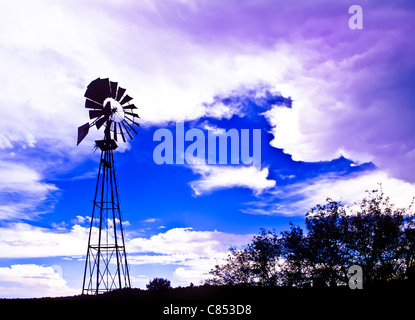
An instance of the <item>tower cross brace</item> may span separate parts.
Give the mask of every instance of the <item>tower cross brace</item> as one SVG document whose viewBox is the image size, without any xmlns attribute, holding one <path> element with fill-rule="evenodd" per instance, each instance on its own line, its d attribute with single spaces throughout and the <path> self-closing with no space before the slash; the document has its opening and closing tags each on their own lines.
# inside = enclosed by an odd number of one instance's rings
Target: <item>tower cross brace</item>
<svg viewBox="0 0 415 320">
<path fill-rule="evenodd" d="M 95 191 L 88 242 L 88 246 L 85 265 L 82 294 L 98 294 L 113 290 L 127 287 L 131 287 L 124 237 L 115 170 L 115 164 L 113 155 L 113 151 L 117 146 L 114 140 L 108 139 L 97 141 L 97 145 L 101 150 L 101 155 Z"/>
</svg>

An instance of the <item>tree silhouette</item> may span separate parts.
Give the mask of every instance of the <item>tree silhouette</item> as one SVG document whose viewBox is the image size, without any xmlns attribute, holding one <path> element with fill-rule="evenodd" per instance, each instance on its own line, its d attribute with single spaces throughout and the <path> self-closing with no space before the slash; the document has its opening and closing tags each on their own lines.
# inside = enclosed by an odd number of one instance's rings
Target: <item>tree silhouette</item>
<svg viewBox="0 0 415 320">
<path fill-rule="evenodd" d="M 278 263 L 277 259 L 280 255 L 280 250 L 277 235 L 273 232 L 268 232 L 264 229 L 261 229 L 260 234 L 253 237 L 253 242 L 245 248 L 240 250 L 235 248 L 231 248 L 225 264 L 221 265 L 216 265 L 214 269 L 209 273 L 214 277 L 206 280 L 206 284 L 217 285 L 258 285 L 263 286 L 276 285 L 278 281 Z"/>
<path fill-rule="evenodd" d="M 167 279 L 159 278 L 155 278 L 149 281 L 149 282 L 146 286 L 147 290 L 152 291 L 163 291 L 167 290 L 171 288 L 171 284 L 169 280 Z"/>
<path fill-rule="evenodd" d="M 290 223 L 290 230 L 282 232 L 279 236 L 275 232 L 266 232 L 263 228 L 244 249 L 232 248 L 224 265 L 217 265 L 210 272 L 211 278 L 206 280 L 206 284 L 275 286 L 276 285 L 302 287 L 320 287 L 346 285 L 348 281 L 348 270 L 351 265 L 357 264 L 363 268 L 364 282 L 368 285 L 393 280 L 401 280 L 415 277 L 415 227 L 414 216 L 410 214 L 412 204 L 407 208 L 396 208 L 384 194 L 380 185 L 378 190 L 368 191 L 366 197 L 351 209 L 339 202 L 328 199 L 325 205 L 318 205 L 307 212 L 305 222 L 307 232 Z"/>
<path fill-rule="evenodd" d="M 281 276 L 284 280 L 283 281 L 284 285 L 292 287 L 309 287 L 311 284 L 311 280 L 309 275 L 311 270 L 309 259 L 310 255 L 308 245 L 307 246 L 308 239 L 301 228 L 298 226 L 294 226 L 290 221 L 290 231 L 283 231 L 279 240 L 281 248 L 281 257 L 283 261 L 282 265 Z"/>
<path fill-rule="evenodd" d="M 413 245 L 405 247 L 405 243 L 409 244 L 408 240 L 411 241 L 410 237 L 406 237 L 413 231 L 413 216 L 407 214 L 408 209 L 398 209 L 391 203 L 389 198 L 384 196 L 382 190 L 378 191 L 375 190 L 370 193 L 370 197 L 365 198 L 361 203 L 357 214 L 348 218 L 348 224 L 349 228 L 347 233 L 346 244 L 353 253 L 353 258 L 352 262 L 359 265 L 364 269 L 365 282 L 383 281 L 406 278 L 407 266 L 412 266 L 414 262 L 407 254 L 408 249 L 413 251 Z"/>
<path fill-rule="evenodd" d="M 275 232 L 268 232 L 264 229 L 261 229 L 260 234 L 255 236 L 251 244 L 249 244 L 247 249 L 249 253 L 250 260 L 252 261 L 252 265 L 251 269 L 254 276 L 254 283 L 265 286 L 274 285 L 278 284 L 279 272 L 278 258 L 281 254 L 280 245 L 277 234 Z"/>
<path fill-rule="evenodd" d="M 309 274 L 308 280 L 315 286 L 337 286 L 339 283 L 347 281 L 347 276 L 348 262 L 350 258 L 350 250 L 345 244 L 347 237 L 346 228 L 347 230 L 347 214 L 345 208 L 341 203 L 327 199 L 327 203 L 323 206 L 319 205 L 307 212 L 306 219 L 307 236 L 303 245 L 306 247 L 306 258 L 305 262 L 308 264 Z"/>
</svg>

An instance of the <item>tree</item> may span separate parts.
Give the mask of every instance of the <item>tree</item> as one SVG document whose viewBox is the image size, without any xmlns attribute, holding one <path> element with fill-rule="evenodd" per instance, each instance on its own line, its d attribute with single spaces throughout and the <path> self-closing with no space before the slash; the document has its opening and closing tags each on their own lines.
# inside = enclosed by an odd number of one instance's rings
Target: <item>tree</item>
<svg viewBox="0 0 415 320">
<path fill-rule="evenodd" d="M 363 199 L 359 204 L 359 208 L 355 214 L 348 217 L 348 225 L 347 236 L 345 240 L 345 245 L 354 253 L 350 261 L 354 264 L 358 264 L 363 268 L 365 281 L 371 283 L 378 281 L 385 281 L 404 278 L 408 266 L 412 265 L 410 254 L 413 250 L 411 236 L 413 225 L 413 216 L 408 213 L 412 206 L 405 208 L 396 208 L 384 194 L 380 185 L 379 190 L 375 190 L 368 192 L 368 196 Z"/>
<path fill-rule="evenodd" d="M 221 265 L 218 264 L 208 273 L 212 276 L 204 282 L 207 284 L 212 285 L 249 285 L 254 283 L 250 265 L 251 263 L 249 254 L 247 249 L 243 249 L 239 250 L 233 247 L 231 247 L 225 263 Z"/>
<path fill-rule="evenodd" d="M 347 216 L 345 207 L 339 202 L 328 199 L 326 205 L 318 205 L 306 213 L 307 242 L 306 244 L 307 248 L 306 255 L 307 261 L 310 271 L 310 279 L 315 286 L 336 286 L 343 282 L 347 282 L 347 262 L 350 257 L 350 249 L 345 245 L 347 224 L 346 218 Z"/>
<path fill-rule="evenodd" d="M 407 222 L 407 226 L 404 230 L 404 235 L 402 240 L 400 249 L 403 260 L 405 270 L 405 274 L 404 276 L 406 279 L 415 280 L 415 221 L 413 220 Z"/>
<path fill-rule="evenodd" d="M 396 279 L 403 279 L 407 277 L 407 272 L 414 264 L 414 229 L 413 216 L 409 214 L 411 207 L 405 208 L 396 208 L 384 194 L 380 184 L 379 190 L 368 191 L 366 197 L 352 209 L 345 206 L 339 202 L 328 199 L 326 205 L 318 205 L 307 212 L 305 222 L 307 230 L 306 236 L 300 237 L 299 229 L 294 229 L 290 232 L 283 232 L 281 239 L 284 254 L 282 258 L 286 259 L 285 277 L 288 284 L 301 280 L 299 285 L 328 286 L 344 285 L 348 282 L 347 269 L 354 264 L 360 265 L 363 269 L 365 282 L 370 285 L 371 283 Z"/>
<path fill-rule="evenodd" d="M 381 185 L 378 190 L 368 191 L 365 198 L 352 209 L 339 202 L 328 199 L 325 205 L 317 205 L 306 213 L 305 224 L 307 231 L 290 223 L 290 230 L 282 232 L 279 237 L 275 232 L 266 232 L 263 228 L 245 248 L 240 250 L 232 249 L 224 265 L 217 265 L 209 273 L 213 277 L 205 282 L 209 284 L 230 285 L 240 284 L 266 286 L 275 285 L 302 287 L 314 287 L 346 285 L 348 281 L 348 270 L 351 265 L 360 265 L 363 270 L 364 282 L 368 285 L 378 282 L 415 278 L 415 224 L 414 217 L 411 213 L 412 204 L 407 208 L 396 208 L 384 194 Z"/>
<path fill-rule="evenodd" d="M 308 260 L 310 255 L 307 242 L 309 241 L 307 237 L 299 226 L 294 226 L 290 221 L 290 231 L 283 231 L 279 240 L 281 249 L 281 257 L 283 261 L 281 272 L 281 278 L 283 278 L 283 285 L 291 287 L 309 287 L 311 284 L 311 280 L 309 276 L 310 272 L 310 264 Z"/>
<path fill-rule="evenodd" d="M 169 280 L 167 279 L 159 278 L 155 278 L 149 281 L 149 282 L 146 286 L 147 290 L 152 291 L 163 291 L 167 290 L 171 288 L 171 284 Z"/>
<path fill-rule="evenodd" d="M 266 231 L 265 229 L 261 229 L 259 235 L 254 236 L 252 243 L 248 245 L 247 249 L 249 256 L 251 271 L 254 279 L 254 283 L 261 286 L 270 286 L 277 285 L 279 273 L 279 262 L 278 260 L 281 255 L 280 245 L 277 234 L 275 232 Z"/>
<path fill-rule="evenodd" d="M 231 248 L 225 264 L 221 265 L 217 265 L 209 273 L 212 277 L 204 282 L 213 285 L 252 285 L 265 286 L 276 285 L 278 281 L 278 259 L 280 255 L 280 250 L 278 240 L 278 236 L 273 232 L 266 232 L 265 229 L 261 229 L 260 234 L 254 237 L 252 243 L 248 244 L 246 248 L 241 249 Z"/>
</svg>

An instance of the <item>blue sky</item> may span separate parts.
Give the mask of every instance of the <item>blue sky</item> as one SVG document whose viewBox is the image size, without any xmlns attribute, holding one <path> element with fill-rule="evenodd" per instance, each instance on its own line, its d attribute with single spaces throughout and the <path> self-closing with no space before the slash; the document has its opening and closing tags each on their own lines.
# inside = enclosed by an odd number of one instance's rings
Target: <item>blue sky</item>
<svg viewBox="0 0 415 320">
<path fill-rule="evenodd" d="M 0 297 L 30 297 L 80 294 L 93 196 L 100 154 L 93 151 L 94 140 L 102 138 L 104 132 L 93 129 L 80 145 L 76 146 L 77 128 L 89 120 L 83 97 L 87 85 L 98 77 L 109 78 L 128 90 L 141 118 L 139 130 L 133 141 L 119 144 L 115 158 L 132 286 L 144 288 L 152 277 L 169 278 L 173 286 L 199 284 L 213 265 L 225 257 L 228 247 L 245 245 L 260 228 L 287 230 L 290 221 L 303 226 L 305 212 L 328 197 L 352 205 L 364 196 L 365 190 L 376 188 L 378 182 L 398 206 L 408 206 L 415 193 L 415 129 L 414 125 L 415 45 L 412 35 L 415 7 L 411 1 L 362 1 L 364 24 L 363 30 L 351 30 L 348 25 L 350 1 L 317 0 L 313 1 L 146 1 L 19 1 L 0 5 L 3 18 L 0 22 L 0 64 L 2 72 L 0 102 Z M 153 141 L 154 132 L 164 127 L 175 135 L 176 122 L 184 123 L 185 131 L 195 127 L 202 130 L 207 138 L 209 132 L 223 133 L 231 129 L 261 130 L 261 166 L 195 163 L 157 165 L 152 156 L 159 141 Z"/>
</svg>

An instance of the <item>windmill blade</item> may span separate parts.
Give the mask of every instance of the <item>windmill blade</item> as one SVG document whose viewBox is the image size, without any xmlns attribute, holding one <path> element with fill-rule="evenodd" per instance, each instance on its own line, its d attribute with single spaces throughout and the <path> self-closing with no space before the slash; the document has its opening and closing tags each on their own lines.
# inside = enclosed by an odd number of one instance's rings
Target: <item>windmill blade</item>
<svg viewBox="0 0 415 320">
<path fill-rule="evenodd" d="M 87 123 L 79 127 L 78 128 L 78 136 L 77 145 L 85 138 L 89 131 L 89 127 L 90 127 L 89 123 Z"/>
<path fill-rule="evenodd" d="M 101 129 L 99 128 L 107 121 L 109 117 L 107 116 L 105 116 L 97 120 L 95 124 L 97 128 L 97 129 Z"/>
<path fill-rule="evenodd" d="M 139 127 L 140 127 L 140 124 L 136 122 L 132 119 L 127 116 L 124 117 L 133 123 L 133 124 Z"/>
<path fill-rule="evenodd" d="M 124 120 L 125 124 L 127 124 L 130 129 L 135 132 L 136 135 L 137 133 L 137 132 L 128 122 Z"/>
<path fill-rule="evenodd" d="M 111 96 L 114 100 L 115 99 L 117 92 L 118 84 L 119 83 L 110 81 Z"/>
<path fill-rule="evenodd" d="M 101 116 L 104 115 L 104 111 L 102 110 L 90 110 L 89 113 L 90 119 L 93 119 Z"/>
<path fill-rule="evenodd" d="M 121 122 L 124 127 L 124 128 L 131 140 L 133 140 L 133 138 L 129 131 L 126 127 L 124 122 L 126 122 L 124 121 L 122 122 Z"/>
<path fill-rule="evenodd" d="M 126 104 L 127 103 L 133 99 L 132 97 L 131 97 L 127 94 L 122 100 L 120 103 L 122 105 Z"/>
<path fill-rule="evenodd" d="M 133 104 L 125 106 L 121 107 L 125 110 L 126 109 L 137 109 L 137 107 Z"/>
<path fill-rule="evenodd" d="M 115 141 L 118 141 L 117 136 L 117 124 L 118 123 L 114 122 L 114 137 Z"/>
<path fill-rule="evenodd" d="M 117 93 L 116 101 L 117 99 L 117 101 L 121 101 L 120 100 L 124 94 L 126 90 L 126 89 L 119 87 Z"/>
<path fill-rule="evenodd" d="M 97 78 L 97 79 L 91 82 L 88 86 L 84 96 L 89 99 L 94 101 L 102 105 L 105 99 L 109 97 L 111 97 L 111 92 L 110 83 L 108 78 L 104 79 Z"/>
<path fill-rule="evenodd" d="M 124 111 L 125 114 L 132 115 L 130 116 L 141 118 L 138 116 L 139 115 L 131 112 Z"/>
<path fill-rule="evenodd" d="M 87 99 L 86 98 L 85 107 L 85 108 L 94 109 L 102 109 L 103 107 L 103 105 L 95 102 L 91 100 Z"/>
<path fill-rule="evenodd" d="M 120 123 L 118 123 L 121 135 L 124 142 L 126 142 L 126 141 L 122 128 Z"/>
</svg>

